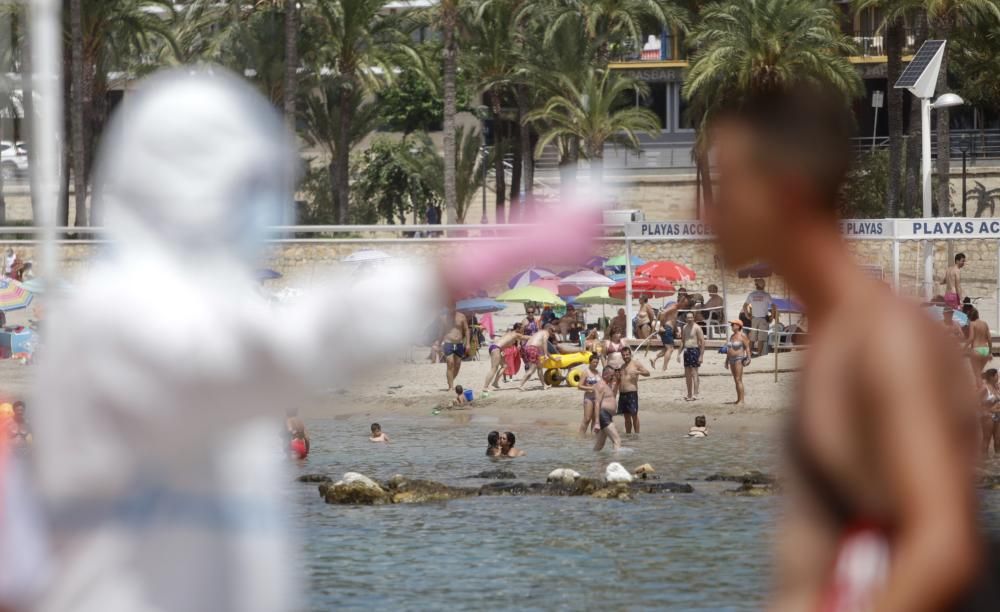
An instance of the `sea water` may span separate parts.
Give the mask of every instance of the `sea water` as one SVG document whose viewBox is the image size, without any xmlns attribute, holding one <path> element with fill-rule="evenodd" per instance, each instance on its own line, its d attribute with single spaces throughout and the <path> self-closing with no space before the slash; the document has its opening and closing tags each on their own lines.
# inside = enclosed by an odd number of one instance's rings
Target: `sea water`
<svg viewBox="0 0 1000 612">
<path fill-rule="evenodd" d="M 704 439 L 649 434 L 623 440 L 629 453 L 592 452 L 592 439 L 580 437 L 562 425 L 509 426 L 495 419 L 462 412 L 418 419 L 401 417 L 378 419 L 393 444 L 375 444 L 368 441 L 370 418 L 354 417 L 309 421 L 313 450 L 307 462 L 294 468 L 297 473 L 325 473 L 337 479 L 345 471 L 357 471 L 382 481 L 396 474 L 462 486 L 476 486 L 488 481 L 465 478 L 485 470 L 501 468 L 513 471 L 520 481 L 539 482 L 555 467 L 571 467 L 586 476 L 600 476 L 609 462 L 618 460 L 630 469 L 647 462 L 653 465 L 661 481 L 690 482 L 696 491 L 690 494 L 647 494 L 629 502 L 578 497 L 476 497 L 431 504 L 360 507 L 326 505 L 313 484 L 293 483 L 289 489 L 295 503 L 293 516 L 304 551 L 306 610 L 480 610 L 499 607 L 526 610 L 759 610 L 768 592 L 773 530 L 781 497 L 739 497 L 725 493 L 739 484 L 703 480 L 715 472 L 739 473 L 752 469 L 773 472 L 778 461 L 776 438 L 764 432 L 715 433 Z M 484 456 L 488 431 L 515 430 L 518 444 L 528 455 L 514 460 L 492 460 Z M 990 526 L 999 525 L 1000 496 L 991 493 L 985 498 Z"/>
</svg>

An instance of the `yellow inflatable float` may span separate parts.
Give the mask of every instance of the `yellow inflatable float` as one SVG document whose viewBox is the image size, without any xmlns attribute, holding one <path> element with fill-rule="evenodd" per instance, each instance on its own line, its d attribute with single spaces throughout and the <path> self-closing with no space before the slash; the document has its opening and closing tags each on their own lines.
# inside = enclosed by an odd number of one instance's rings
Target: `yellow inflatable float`
<svg viewBox="0 0 1000 612">
<path fill-rule="evenodd" d="M 575 353 L 569 354 L 551 354 L 542 360 L 539 365 L 544 371 L 543 378 L 546 384 L 552 386 L 559 386 L 565 381 L 570 387 L 578 387 L 582 376 L 576 370 L 579 366 L 588 364 L 592 353 L 587 350 Z"/>
</svg>

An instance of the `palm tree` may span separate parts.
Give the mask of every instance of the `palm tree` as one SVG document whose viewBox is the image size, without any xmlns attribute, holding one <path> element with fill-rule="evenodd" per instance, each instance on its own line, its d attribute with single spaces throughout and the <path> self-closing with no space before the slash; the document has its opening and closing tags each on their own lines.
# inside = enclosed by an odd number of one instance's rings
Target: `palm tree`
<svg viewBox="0 0 1000 612">
<path fill-rule="evenodd" d="M 907 17 L 912 15 L 912 2 L 908 0 L 855 0 L 855 14 L 874 9 L 880 10 L 884 17 L 879 27 L 884 36 L 887 59 L 886 70 L 887 91 L 885 91 L 889 137 L 888 176 L 886 194 L 886 209 L 888 217 L 895 217 L 900 208 L 903 173 L 903 91 L 893 87 L 902 71 L 905 30 L 904 26 Z"/>
<path fill-rule="evenodd" d="M 717 2 L 703 8 L 701 22 L 694 28 L 690 42 L 694 50 L 688 75 L 682 90 L 701 128 L 695 152 L 703 193 L 710 193 L 704 142 L 705 127 L 715 111 L 724 105 L 737 103 L 750 94 L 810 83 L 819 83 L 843 95 L 845 104 L 862 90 L 860 78 L 848 59 L 854 45 L 840 32 L 837 14 L 829 7 L 810 0 L 736 0 L 731 2 Z"/>
<path fill-rule="evenodd" d="M 73 163 L 73 170 L 75 202 L 75 226 L 82 227 L 87 225 L 86 197 L 87 193 L 87 170 L 85 160 L 85 110 L 90 100 L 85 99 L 86 94 L 84 86 L 84 54 L 82 6 L 82 0 L 69 0 L 69 24 L 71 43 L 70 53 L 71 57 L 71 88 L 69 116 L 71 129 L 71 155 Z"/>
<path fill-rule="evenodd" d="M 295 126 L 296 111 L 298 56 L 298 18 L 297 0 L 284 0 L 285 75 L 283 108 L 288 128 L 294 132 Z"/>
<path fill-rule="evenodd" d="M 950 41 L 957 27 L 970 27 L 978 21 L 984 18 L 1000 19 L 1000 0 L 924 0 L 929 24 L 935 37 Z M 937 145 L 936 171 L 939 178 L 937 188 L 937 215 L 942 216 L 950 216 L 950 158 L 951 154 L 950 137 L 949 112 L 947 108 L 937 109 L 937 121 L 936 125 Z M 937 85 L 937 95 L 944 93 L 948 90 L 947 76 L 949 61 L 949 54 L 947 49 L 942 58 Z"/>
<path fill-rule="evenodd" d="M 688 17 L 686 11 L 677 5 L 666 0 L 555 0 L 550 27 L 555 30 L 561 27 L 565 21 L 575 22 L 580 18 L 587 37 L 596 50 L 598 66 L 604 68 L 609 62 L 611 44 L 624 43 L 641 50 L 644 40 L 644 26 L 654 26 L 658 29 L 671 26 L 686 27 Z"/>
<path fill-rule="evenodd" d="M 656 134 L 660 132 L 659 119 L 648 109 L 636 107 L 628 102 L 635 94 L 648 95 L 648 88 L 644 83 L 618 74 L 610 70 L 590 67 L 581 83 L 560 75 L 559 85 L 563 93 L 552 97 L 540 108 L 528 114 L 526 120 L 543 125 L 536 151 L 539 152 L 552 141 L 566 137 L 579 141 L 584 155 L 590 160 L 592 185 L 596 188 L 603 179 L 603 155 L 605 143 L 611 142 L 639 149 L 638 133 Z"/>
<path fill-rule="evenodd" d="M 456 156 L 455 160 L 456 174 L 456 215 L 457 223 L 465 223 L 466 217 L 471 208 L 474 195 L 483 184 L 482 179 L 483 159 L 481 153 L 481 135 L 474 129 L 466 130 L 464 126 L 458 126 L 456 130 Z M 444 188 L 444 159 L 426 133 L 418 133 L 414 139 L 419 153 L 413 156 L 411 168 L 414 173 L 419 173 L 425 183 L 443 200 Z M 435 162 L 429 165 L 425 160 L 428 154 Z"/>
<path fill-rule="evenodd" d="M 443 190 L 447 224 L 454 224 L 458 221 L 455 160 L 456 152 L 456 128 L 455 117 L 457 113 L 457 102 L 456 85 L 458 56 L 457 35 L 460 0 L 440 0 L 440 21 L 443 49 L 443 77 L 442 84 L 444 109 L 443 114 L 444 180 Z"/>
<path fill-rule="evenodd" d="M 338 86 L 342 89 L 336 114 L 340 122 L 335 153 L 336 176 L 335 189 L 339 223 L 346 223 L 349 200 L 349 164 L 350 148 L 349 136 L 356 109 L 351 102 L 358 95 L 363 97 L 375 92 L 391 80 L 394 70 L 404 61 L 419 62 L 420 58 L 412 46 L 407 34 L 406 23 L 400 15 L 388 13 L 384 10 L 391 0 L 317 0 L 315 7 L 317 16 L 325 28 L 326 43 L 318 55 L 320 60 L 335 71 Z"/>
</svg>

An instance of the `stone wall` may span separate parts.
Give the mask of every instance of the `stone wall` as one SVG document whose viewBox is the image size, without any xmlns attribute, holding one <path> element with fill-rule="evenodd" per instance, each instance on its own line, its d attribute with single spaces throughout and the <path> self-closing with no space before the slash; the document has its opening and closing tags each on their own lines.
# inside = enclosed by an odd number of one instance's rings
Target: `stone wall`
<svg viewBox="0 0 1000 612">
<path fill-rule="evenodd" d="M 262 265 L 280 271 L 286 277 L 274 282 L 275 286 L 309 286 L 314 279 L 337 266 L 340 259 L 361 248 L 377 248 L 393 255 L 417 260 L 453 256 L 457 249 L 477 244 L 474 238 L 466 242 L 435 242 L 408 240 L 373 243 L 356 240 L 341 240 L 333 242 L 309 242 L 275 243 L 268 246 Z M 963 274 L 963 285 L 968 295 L 985 297 L 978 306 L 983 317 L 995 328 L 999 328 L 997 307 L 998 239 L 935 241 L 935 277 L 941 278 L 954 253 L 964 252 L 968 259 Z M 710 241 L 633 241 L 633 253 L 646 260 L 663 259 L 678 261 L 696 270 L 699 276 L 695 282 L 685 284 L 689 289 L 704 293 L 708 284 L 723 285 L 723 270 L 714 244 Z M 901 241 L 900 246 L 900 292 L 915 297 L 921 293 L 923 274 L 920 241 Z M 852 240 L 848 245 L 860 264 L 880 266 L 886 283 L 892 280 L 892 242 L 888 240 Z M 89 244 L 67 244 L 60 247 L 63 268 L 71 279 L 85 269 L 102 247 Z M 735 316 L 743 296 L 752 290 L 752 279 L 740 279 L 734 270 L 725 270 L 725 283 L 730 297 L 730 316 Z M 624 241 L 603 242 L 596 250 L 599 255 L 612 256 L 624 254 Z M 775 295 L 785 296 L 789 291 L 781 278 L 771 278 L 767 288 Z M 33 245 L 12 244 L 22 258 L 34 260 L 36 249 Z M 502 281 L 487 290 L 494 294 L 506 288 Z M 934 292 L 941 293 L 944 287 L 937 285 Z"/>
</svg>

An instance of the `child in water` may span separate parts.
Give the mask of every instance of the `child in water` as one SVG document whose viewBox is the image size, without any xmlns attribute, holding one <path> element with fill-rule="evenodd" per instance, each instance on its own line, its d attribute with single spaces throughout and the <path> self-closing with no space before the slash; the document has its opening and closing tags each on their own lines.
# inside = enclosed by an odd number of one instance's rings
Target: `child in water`
<svg viewBox="0 0 1000 612">
<path fill-rule="evenodd" d="M 464 388 L 460 385 L 456 385 L 455 388 L 456 397 L 453 401 L 453 407 L 461 407 L 469 403 L 464 393 Z"/>
<path fill-rule="evenodd" d="M 389 443 L 390 441 L 389 437 L 383 432 L 379 423 L 373 423 L 370 428 L 371 430 L 371 435 L 369 439 L 372 442 L 380 442 Z"/>
<path fill-rule="evenodd" d="M 687 437 L 700 438 L 708 437 L 708 430 L 705 416 L 695 416 L 695 425 L 688 430 Z"/>
</svg>

